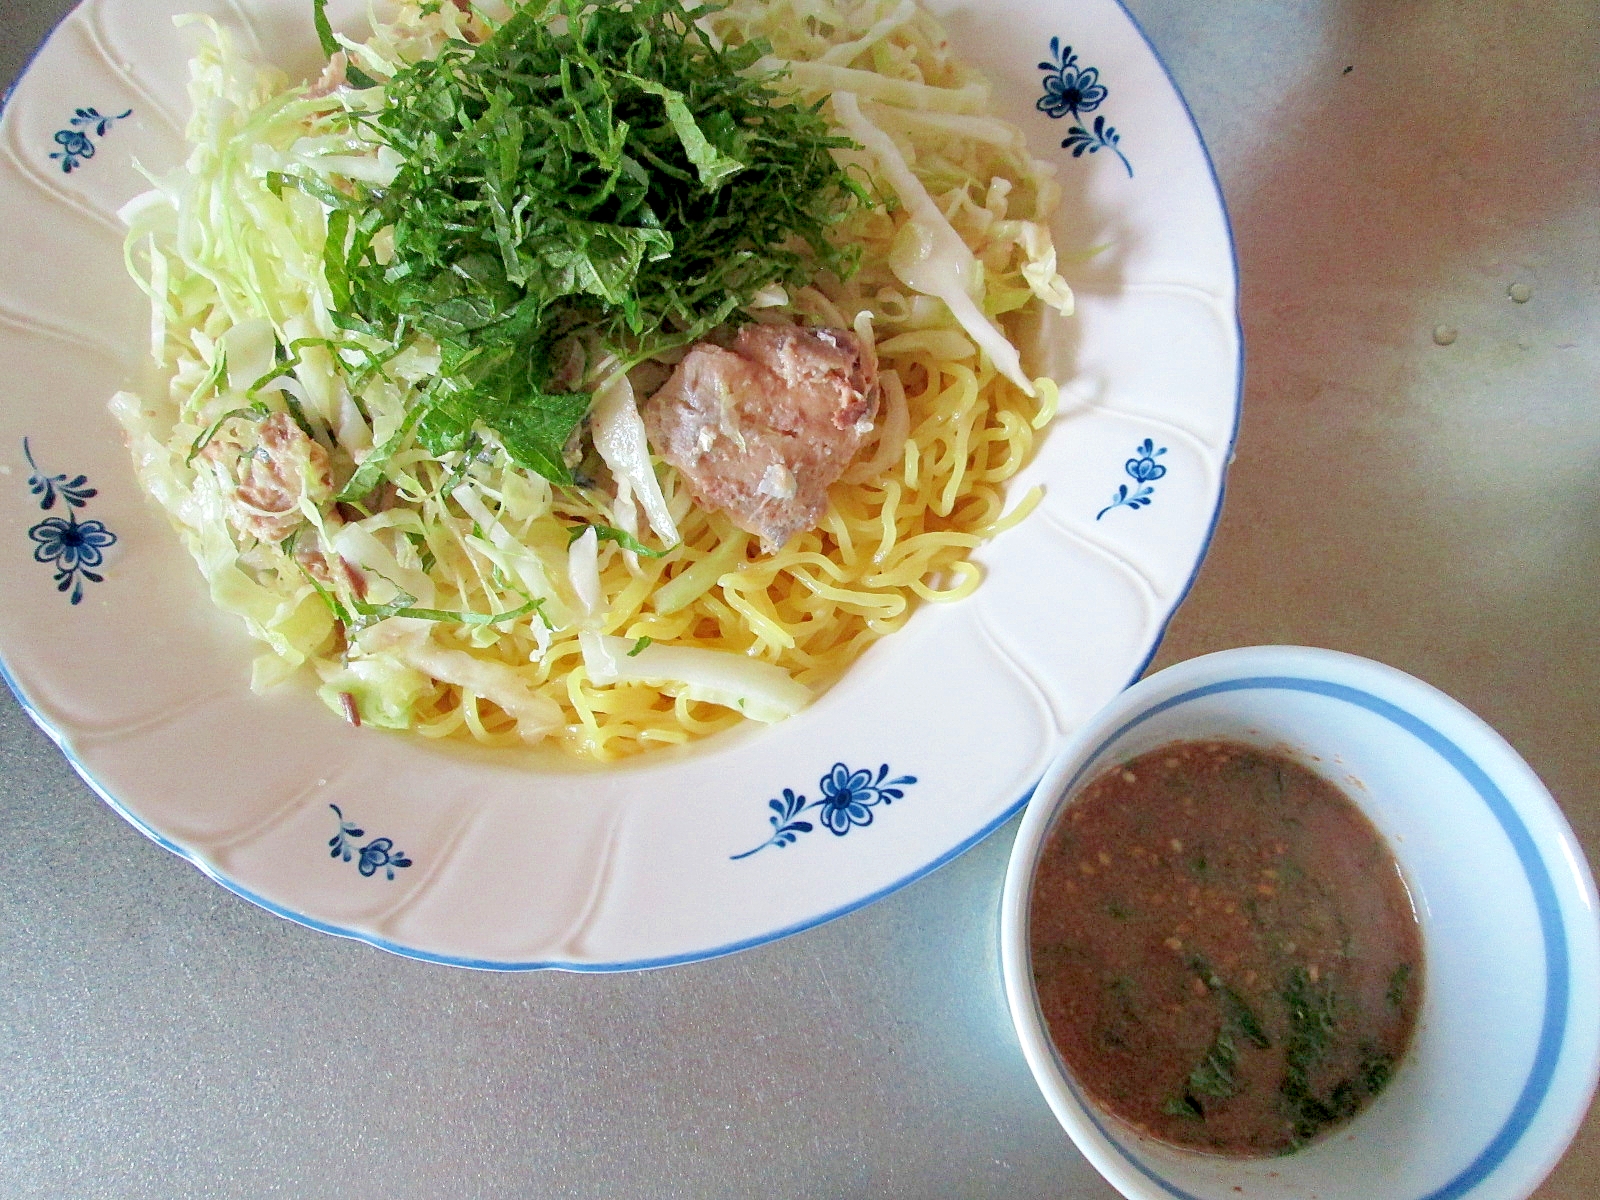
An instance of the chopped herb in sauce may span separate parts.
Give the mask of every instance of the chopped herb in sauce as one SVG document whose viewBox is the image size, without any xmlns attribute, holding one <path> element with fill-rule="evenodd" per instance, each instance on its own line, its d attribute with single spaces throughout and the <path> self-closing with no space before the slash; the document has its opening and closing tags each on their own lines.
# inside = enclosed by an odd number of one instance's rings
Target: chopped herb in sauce
<svg viewBox="0 0 1600 1200">
<path fill-rule="evenodd" d="M 1401 962 L 1391 974 L 1385 998 L 1391 1007 L 1400 1008 L 1405 1001 L 1412 968 L 1409 963 Z"/>
<path fill-rule="evenodd" d="M 1171 744 L 1123 765 L 1090 783 L 1051 831 L 1035 882 L 1030 920 L 1035 982 L 1052 1039 L 1081 1085 L 1110 1111 L 1161 1140 L 1225 1155 L 1258 1156 L 1291 1152 L 1350 1119 L 1386 1087 L 1409 1042 L 1420 998 L 1420 935 L 1404 882 L 1379 835 L 1351 801 L 1326 781 L 1288 758 L 1235 743 Z"/>
</svg>

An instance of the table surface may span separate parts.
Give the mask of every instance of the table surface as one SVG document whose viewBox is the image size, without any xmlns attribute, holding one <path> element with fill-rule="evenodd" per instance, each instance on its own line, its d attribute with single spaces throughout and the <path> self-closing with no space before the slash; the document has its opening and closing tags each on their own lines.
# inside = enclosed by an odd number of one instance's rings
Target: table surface
<svg viewBox="0 0 1600 1200">
<path fill-rule="evenodd" d="M 631 975 L 487 974 L 425 965 L 288 924 L 228 893 L 121 822 L 0 688 L 0 1194 L 19 1197 L 809 1197 L 1112 1198 L 1114 1194 L 1072 1147 L 1033 1086 L 1007 1018 L 996 967 L 996 907 L 1014 822 L 941 870 L 868 908 L 798 936 L 711 962 Z M 1238 240 L 1248 377 L 1241 434 L 1217 538 L 1154 666 L 1235 645 L 1302 642 L 1388 661 L 1450 692 L 1501 730 L 1549 785 L 1593 861 L 1600 861 L 1600 634 L 1600 8 L 1584 0 L 1513 6 L 1494 0 L 1128 0 L 1189 101 L 1215 160 Z M 0 0 L 0 78 L 11 80 L 68 5 L 62 0 Z M 1600 1112 L 1592 1109 L 1572 1148 L 1538 1192 L 1539 1200 L 1589 1200 L 1600 1193 Z"/>
</svg>

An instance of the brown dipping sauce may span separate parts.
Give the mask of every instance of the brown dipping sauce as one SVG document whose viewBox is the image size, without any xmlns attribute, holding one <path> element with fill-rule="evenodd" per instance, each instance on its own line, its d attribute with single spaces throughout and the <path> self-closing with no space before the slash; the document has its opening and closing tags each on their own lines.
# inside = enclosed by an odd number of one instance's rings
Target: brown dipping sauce
<svg viewBox="0 0 1600 1200">
<path fill-rule="evenodd" d="M 1194 742 L 1162 747 L 1095 778 L 1063 813 L 1045 842 L 1030 901 L 1030 941 L 1035 987 L 1051 1039 L 1075 1079 L 1102 1107 L 1164 1142 L 1240 1158 L 1292 1152 L 1349 1120 L 1383 1089 L 1407 1047 L 1417 1020 L 1422 978 L 1420 932 L 1411 900 L 1394 858 L 1366 817 L 1336 787 L 1286 757 L 1231 742 Z"/>
</svg>

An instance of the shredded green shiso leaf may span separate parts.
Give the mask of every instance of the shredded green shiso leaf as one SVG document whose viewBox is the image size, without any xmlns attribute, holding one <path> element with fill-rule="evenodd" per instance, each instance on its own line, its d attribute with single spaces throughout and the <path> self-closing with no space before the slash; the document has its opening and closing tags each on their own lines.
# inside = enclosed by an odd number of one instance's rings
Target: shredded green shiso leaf
<svg viewBox="0 0 1600 1200">
<path fill-rule="evenodd" d="M 480 45 L 448 42 L 437 56 L 404 68 L 386 83 L 382 109 L 355 117 L 403 160 L 390 185 L 362 185 L 331 221 L 325 269 L 343 320 L 399 343 L 417 331 L 441 346 L 441 368 L 416 427 L 418 439 L 435 455 L 466 449 L 476 423 L 491 429 L 512 460 L 560 484 L 572 481 L 561 452 L 591 402 L 578 381 L 556 378 L 555 349 L 569 335 L 587 339 L 596 358 L 610 354 L 624 366 L 704 337 L 771 285 L 799 286 L 819 268 L 847 276 L 854 256 L 830 240 L 830 231 L 870 198 L 831 155 L 852 142 L 832 135 L 820 111 L 783 96 L 776 76 L 753 69 L 767 48 L 762 42 L 721 49 L 698 26 L 679 0 L 626 0 L 598 7 L 580 0 L 540 0 L 520 7 Z"/>
</svg>

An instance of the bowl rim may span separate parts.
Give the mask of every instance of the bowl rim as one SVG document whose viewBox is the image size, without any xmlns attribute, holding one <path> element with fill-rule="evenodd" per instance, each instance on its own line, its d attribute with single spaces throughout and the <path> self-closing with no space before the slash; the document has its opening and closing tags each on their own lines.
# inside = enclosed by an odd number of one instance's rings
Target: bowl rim
<svg viewBox="0 0 1600 1200">
<path fill-rule="evenodd" d="M 1137 1200 L 1197 1200 L 1130 1152 L 1067 1076 L 1042 1023 L 1032 984 L 1026 916 L 1035 866 L 1058 811 L 1107 749 L 1146 720 L 1190 700 L 1231 691 L 1274 689 L 1307 691 L 1356 704 L 1398 725 L 1440 754 L 1488 804 L 1527 873 L 1545 944 L 1546 1003 L 1534 1062 L 1514 1106 L 1498 1131 L 1458 1174 L 1421 1200 L 1458 1200 L 1492 1178 L 1519 1147 L 1525 1153 L 1515 1172 L 1502 1175 L 1495 1196 L 1528 1196 L 1561 1157 L 1583 1121 L 1600 1079 L 1600 1020 L 1588 1021 L 1600 1008 L 1600 910 L 1593 874 L 1568 821 L 1539 777 L 1498 732 L 1449 695 L 1417 678 L 1373 659 L 1312 646 L 1264 645 L 1218 651 L 1171 665 L 1132 685 L 1083 725 L 1061 750 L 1033 793 L 1013 843 L 1001 896 L 999 940 L 1003 984 L 1015 1031 L 1036 1082 L 1059 1123 L 1099 1172 L 1122 1193 Z M 1215 1157 L 1162 1144 L 1164 1152 L 1216 1162 Z M 1550 873 L 1558 868 L 1570 903 L 1564 907 Z M 1558 1082 L 1556 1072 L 1568 1054 L 1579 1056 Z M 1522 1142 L 1538 1125 L 1532 1156 Z M 1526 817 L 1534 817 L 1541 832 L 1531 831 Z"/>
</svg>

